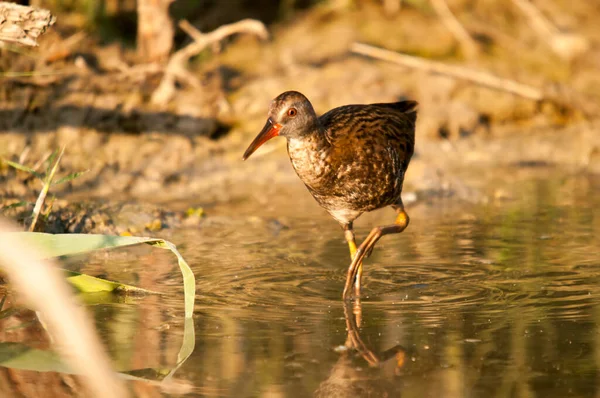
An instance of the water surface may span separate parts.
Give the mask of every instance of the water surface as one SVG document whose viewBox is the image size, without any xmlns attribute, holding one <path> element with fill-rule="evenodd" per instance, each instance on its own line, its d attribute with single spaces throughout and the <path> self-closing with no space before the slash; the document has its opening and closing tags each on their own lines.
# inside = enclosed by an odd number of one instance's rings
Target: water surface
<svg viewBox="0 0 600 398">
<path fill-rule="evenodd" d="M 183 391 L 198 397 L 537 397 L 600 397 L 600 278 L 599 231 L 600 179 L 587 176 L 569 176 L 562 178 L 537 178 L 514 184 L 510 197 L 485 204 L 463 203 L 450 198 L 423 199 L 406 207 L 412 222 L 403 234 L 384 237 L 366 263 L 362 300 L 344 304 L 340 298 L 349 257 L 341 229 L 302 189 L 282 187 L 277 196 L 256 192 L 242 202 L 207 208 L 209 216 L 197 227 L 173 231 L 169 239 L 175 242 L 194 270 L 198 282 L 195 317 L 196 349 L 175 376 L 183 389 L 161 391 L 169 396 Z M 144 247 L 71 261 L 99 275 L 168 293 L 164 296 L 115 300 L 90 300 L 99 330 L 119 369 L 137 369 L 135 375 L 160 378 L 175 364 L 181 340 L 183 305 L 178 267 L 169 253 Z M 388 223 L 394 219 L 393 210 L 387 209 L 363 216 L 357 223 L 357 237 L 364 237 L 372 226 Z M 134 391 L 139 397 L 160 392 L 155 385 L 135 385 Z"/>
<path fill-rule="evenodd" d="M 345 307 L 340 298 L 349 257 L 341 231 L 335 222 L 299 193 L 275 204 L 254 209 L 255 219 L 243 212 L 211 220 L 198 230 L 181 232 L 175 238 L 196 268 L 198 295 L 196 310 L 197 350 L 183 368 L 181 375 L 194 382 L 200 395 L 237 397 L 272 396 L 290 397 L 331 396 L 473 397 L 596 396 L 600 393 L 598 372 L 600 364 L 600 262 L 598 233 L 600 221 L 594 208 L 600 204 L 600 181 L 578 176 L 558 180 L 536 179 L 515 185 L 512 199 L 479 205 L 436 199 L 407 207 L 413 221 L 404 234 L 384 237 L 366 264 L 363 300 Z M 364 237 L 371 226 L 390 222 L 394 216 L 390 209 L 365 216 L 357 223 L 358 235 Z M 271 217 L 283 213 L 283 220 Z"/>
</svg>

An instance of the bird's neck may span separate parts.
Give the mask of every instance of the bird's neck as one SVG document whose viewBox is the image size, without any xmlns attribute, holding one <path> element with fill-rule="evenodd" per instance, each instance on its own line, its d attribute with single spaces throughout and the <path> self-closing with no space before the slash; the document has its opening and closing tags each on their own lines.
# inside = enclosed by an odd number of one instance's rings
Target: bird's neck
<svg viewBox="0 0 600 398">
<path fill-rule="evenodd" d="M 318 152 L 327 149 L 330 145 L 325 133 L 325 131 L 319 124 L 309 130 L 309 133 L 296 135 L 288 138 L 288 150 L 307 152 Z"/>
<path fill-rule="evenodd" d="M 325 132 L 319 129 L 310 134 L 297 137 L 289 138 L 287 143 L 288 153 L 292 164 L 298 175 L 303 181 L 307 185 L 312 188 L 316 188 L 322 178 L 329 172 L 330 166 L 328 160 L 331 146 L 326 137 Z"/>
</svg>

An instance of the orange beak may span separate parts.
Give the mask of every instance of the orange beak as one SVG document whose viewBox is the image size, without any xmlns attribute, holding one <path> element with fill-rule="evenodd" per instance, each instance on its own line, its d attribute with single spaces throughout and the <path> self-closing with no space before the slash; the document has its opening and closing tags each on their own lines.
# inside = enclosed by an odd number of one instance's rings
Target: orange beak
<svg viewBox="0 0 600 398">
<path fill-rule="evenodd" d="M 253 153 L 263 144 L 270 139 L 279 135 L 279 132 L 282 127 L 279 123 L 273 123 L 271 119 L 269 118 L 266 123 L 262 130 L 256 137 L 246 150 L 243 156 L 243 160 L 245 160 Z"/>
</svg>

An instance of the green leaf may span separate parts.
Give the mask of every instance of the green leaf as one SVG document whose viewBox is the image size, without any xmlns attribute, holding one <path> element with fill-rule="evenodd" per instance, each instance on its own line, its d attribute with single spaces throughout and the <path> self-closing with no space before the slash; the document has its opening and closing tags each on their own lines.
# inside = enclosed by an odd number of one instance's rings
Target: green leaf
<svg viewBox="0 0 600 398">
<path fill-rule="evenodd" d="M 11 209 L 24 206 L 31 205 L 32 203 L 25 201 L 20 201 L 15 203 L 1 207 L 0 210 L 2 210 L 2 211 Z"/>
<path fill-rule="evenodd" d="M 72 285 L 81 293 L 115 292 L 123 293 L 144 294 L 160 294 L 160 293 L 132 286 L 99 278 L 71 271 L 65 270 L 66 275 L 66 280 Z"/>
<path fill-rule="evenodd" d="M 51 184 L 53 186 L 57 185 L 74 180 L 75 179 L 88 172 L 90 170 L 85 170 L 83 171 L 75 172 L 63 177 L 56 181 Z"/>
<path fill-rule="evenodd" d="M 103 235 L 95 234 L 52 234 L 29 232 L 11 232 L 11 234 L 16 234 L 27 243 L 39 248 L 42 252 L 39 254 L 44 258 L 54 257 L 79 254 L 101 249 L 106 249 L 129 246 L 139 244 L 149 244 L 161 248 L 171 250 L 178 260 L 179 267 L 183 277 L 184 285 L 185 315 L 187 319 L 193 315 L 193 311 L 195 296 L 195 278 L 192 270 L 176 248 L 174 244 L 165 240 L 156 238 L 124 236 Z M 0 233 L 0 240 L 2 236 Z"/>
<path fill-rule="evenodd" d="M 10 161 L 5 159 L 4 162 L 10 166 L 16 169 L 29 173 L 42 180 L 44 179 L 44 176 L 40 173 L 28 167 L 15 162 Z"/>
<path fill-rule="evenodd" d="M 0 345 L 0 366 L 14 369 L 25 370 L 29 370 L 41 372 L 47 372 L 52 371 L 66 373 L 71 373 L 70 369 L 61 361 L 58 355 L 51 351 L 38 350 L 19 343 L 7 342 L 2 342 Z"/>
<path fill-rule="evenodd" d="M 47 159 L 46 178 L 50 174 L 52 169 L 54 169 L 54 173 L 55 172 L 62 156 L 64 153 L 64 148 L 65 150 L 64 146 L 60 152 L 58 150 L 54 150 Z M 56 161 L 54 160 L 57 159 Z"/>
<path fill-rule="evenodd" d="M 58 372 L 68 374 L 78 374 L 78 372 L 71 369 L 62 361 L 61 357 L 52 351 L 42 350 L 30 347 L 22 343 L 8 342 L 0 342 L 0 366 L 2 367 L 20 370 L 25 370 L 41 372 Z M 159 379 L 163 379 L 162 375 L 168 372 L 162 369 L 144 368 L 146 369 L 117 369 L 119 376 L 125 379 L 147 381 L 152 381 L 152 379 L 136 376 L 137 374 L 148 375 L 154 375 Z"/>
<path fill-rule="evenodd" d="M 52 234 L 29 232 L 12 232 L 0 235 L 0 239 L 9 234 L 18 235 L 24 242 L 38 248 L 40 257 L 45 258 L 81 254 L 96 250 L 122 247 L 140 244 L 148 244 L 158 248 L 171 250 L 177 258 L 184 282 L 184 291 L 185 313 L 183 341 L 177 357 L 176 365 L 168 372 L 162 369 L 156 370 L 156 374 L 168 374 L 164 379 L 171 378 L 192 353 L 195 346 L 195 337 L 194 322 L 192 317 L 195 297 L 195 278 L 192 271 L 177 249 L 175 245 L 168 241 L 162 239 L 142 237 L 84 234 Z M 61 361 L 59 357 L 51 352 L 34 349 L 17 343 L 0 343 L 0 366 L 17 369 L 72 373 Z M 122 289 L 126 285 L 71 272 L 67 278 L 70 282 L 79 287 L 83 286 L 84 291 L 95 292 L 85 296 L 92 297 L 98 295 L 102 298 L 106 291 L 113 291 L 117 288 Z M 138 370 L 121 370 L 120 376 L 129 379 L 140 379 L 134 375 Z M 129 286 L 133 291 L 154 292 Z"/>
<path fill-rule="evenodd" d="M 184 321 L 184 331 L 182 345 L 178 354 L 177 359 L 177 364 L 169 373 L 164 380 L 172 378 L 175 373 L 191 355 L 193 353 L 195 345 L 195 337 L 194 320 L 190 317 L 186 317 Z"/>
</svg>

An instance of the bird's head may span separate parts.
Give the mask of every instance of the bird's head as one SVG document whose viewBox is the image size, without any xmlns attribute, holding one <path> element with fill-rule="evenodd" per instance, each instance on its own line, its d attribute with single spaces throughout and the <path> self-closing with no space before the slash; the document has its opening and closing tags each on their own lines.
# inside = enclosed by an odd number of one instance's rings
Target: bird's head
<svg viewBox="0 0 600 398">
<path fill-rule="evenodd" d="M 272 101 L 269 110 L 267 122 L 261 131 L 249 146 L 243 156 L 244 161 L 259 147 L 271 138 L 278 136 L 282 136 L 288 138 L 298 138 L 315 131 L 315 128 L 318 121 L 316 114 L 309 100 L 301 93 L 294 91 L 288 91 L 281 94 Z"/>
</svg>

